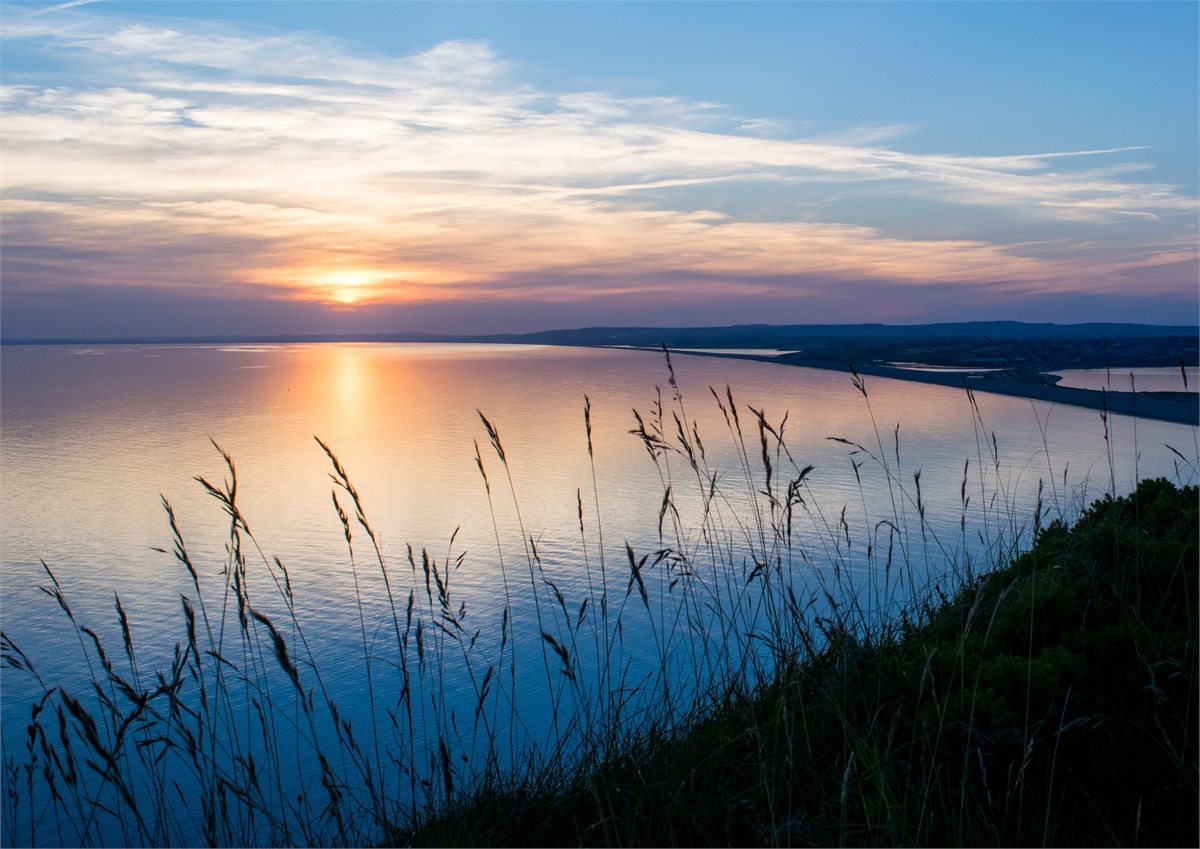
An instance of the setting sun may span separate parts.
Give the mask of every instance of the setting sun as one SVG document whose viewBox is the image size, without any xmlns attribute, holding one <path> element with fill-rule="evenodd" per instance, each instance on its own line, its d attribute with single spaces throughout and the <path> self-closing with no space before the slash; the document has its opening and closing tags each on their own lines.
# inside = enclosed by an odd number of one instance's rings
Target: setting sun
<svg viewBox="0 0 1200 849">
<path fill-rule="evenodd" d="M 258 274 L 257 281 L 286 291 L 290 300 L 312 301 L 337 306 L 365 306 L 408 301 L 418 294 L 429 298 L 436 285 L 455 281 L 453 277 L 431 271 L 401 267 L 332 266 L 321 264 L 298 264 L 284 269 Z"/>
<path fill-rule="evenodd" d="M 315 266 L 291 266 L 293 267 L 259 276 L 262 282 L 291 291 L 291 298 L 337 305 L 349 306 L 386 301 L 396 296 L 396 283 L 403 277 L 395 269 Z"/>
<path fill-rule="evenodd" d="M 329 274 L 326 279 L 329 290 L 329 295 L 333 300 L 346 305 L 351 305 L 359 302 L 371 294 L 372 284 L 378 281 L 379 274 L 361 270 L 343 270 Z"/>
</svg>

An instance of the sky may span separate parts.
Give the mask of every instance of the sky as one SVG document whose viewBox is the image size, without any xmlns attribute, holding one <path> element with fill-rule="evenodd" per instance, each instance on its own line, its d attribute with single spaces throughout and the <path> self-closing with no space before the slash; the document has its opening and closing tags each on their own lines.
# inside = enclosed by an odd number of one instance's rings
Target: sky
<svg viewBox="0 0 1200 849">
<path fill-rule="evenodd" d="M 472 334 L 605 325 L 672 326 L 997 320 L 1195 324 L 1199 321 L 1200 4 L 1192 2 L 382 2 L 250 2 L 96 2 L 0 2 L 0 336 L 15 338 L 423 332 Z"/>
</svg>

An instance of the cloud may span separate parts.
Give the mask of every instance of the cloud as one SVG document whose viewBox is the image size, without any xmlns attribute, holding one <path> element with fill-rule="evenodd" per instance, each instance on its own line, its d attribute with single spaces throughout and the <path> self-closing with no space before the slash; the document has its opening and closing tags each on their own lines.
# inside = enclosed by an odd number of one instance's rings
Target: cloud
<svg viewBox="0 0 1200 849">
<path fill-rule="evenodd" d="M 340 269 L 363 280 L 360 303 L 521 299 L 584 303 L 619 293 L 718 301 L 733 291 L 745 297 L 800 298 L 815 279 L 889 281 L 898 291 L 936 285 L 990 287 L 996 291 L 1118 291 L 1136 269 L 1170 268 L 1157 285 L 1166 292 L 1189 285 L 1186 263 L 1195 259 L 1194 200 L 1170 185 L 1137 181 L 1148 165 L 1141 147 L 986 156 L 910 153 L 898 148 L 903 126 L 865 126 L 819 137 L 786 137 L 776 121 L 733 117 L 716 104 L 588 91 L 546 92 L 519 81 L 520 70 L 481 41 L 449 41 L 407 57 L 372 55 L 347 42 L 316 34 L 106 16 L 62 8 L 58 14 L 11 18 L 2 36 L 81 63 L 88 72 L 74 79 L 13 74 L 4 94 L 6 289 L 93 284 L 311 301 L 345 299 L 331 281 Z M 833 214 L 825 202 L 831 191 L 864 204 L 896 205 L 922 198 L 930 234 L 958 226 L 955 237 L 917 239 Z M 1012 244 L 961 222 L 963 207 L 985 207 L 1056 230 L 1059 238 Z M 709 201 L 750 196 L 768 186 L 777 200 L 748 218 Z M 1153 234 L 1119 229 L 1131 223 L 1159 226 Z"/>
<path fill-rule="evenodd" d="M 49 13 L 98 2 L 101 0 L 69 0 L 69 2 L 60 3 L 52 6 L 37 9 L 29 11 L 28 14 L 33 15 L 39 15 Z"/>
</svg>

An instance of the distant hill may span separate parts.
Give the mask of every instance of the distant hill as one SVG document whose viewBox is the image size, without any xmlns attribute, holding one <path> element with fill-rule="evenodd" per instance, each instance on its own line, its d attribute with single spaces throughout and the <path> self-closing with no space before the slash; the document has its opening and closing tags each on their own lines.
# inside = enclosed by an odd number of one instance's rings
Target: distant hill
<svg viewBox="0 0 1200 849">
<path fill-rule="evenodd" d="M 488 334 L 478 335 L 417 333 L 313 334 L 213 336 L 152 336 L 129 338 L 0 339 L 1 344 L 163 344 L 180 343 L 245 344 L 328 342 L 455 342 L 566 345 L 609 345 L 740 348 L 766 347 L 791 348 L 833 342 L 860 344 L 982 339 L 1005 340 L 1069 339 L 1200 338 L 1200 326 L 1115 323 L 1060 324 L 996 321 L 905 325 L 861 324 L 772 325 L 762 324 L 707 327 L 593 327 L 551 330 L 519 334 Z"/>
<path fill-rule="evenodd" d="M 564 345 L 616 345 L 690 347 L 796 347 L 808 343 L 852 342 L 856 343 L 949 340 L 962 340 L 988 338 L 1000 340 L 1071 339 L 1114 339 L 1200 336 L 1200 327 L 1109 323 L 1093 323 L 1069 325 L 996 321 L 901 325 L 867 324 L 828 325 L 740 325 L 720 327 L 662 328 L 599 327 L 475 337 L 476 341 L 511 342 Z"/>
</svg>

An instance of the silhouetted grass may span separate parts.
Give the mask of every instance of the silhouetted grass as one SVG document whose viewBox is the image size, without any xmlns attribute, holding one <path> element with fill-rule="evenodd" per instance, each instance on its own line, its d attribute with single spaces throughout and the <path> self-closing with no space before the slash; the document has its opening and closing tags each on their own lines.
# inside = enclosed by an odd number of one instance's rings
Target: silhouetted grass
<svg viewBox="0 0 1200 849">
<path fill-rule="evenodd" d="M 1057 520 L 1041 532 L 1035 549 L 961 587 L 951 596 L 929 598 L 899 624 L 869 634 L 840 633 L 784 662 L 770 679 L 749 690 L 727 683 L 672 732 L 651 726 L 628 736 L 619 754 L 565 774 L 488 788 L 400 837 L 418 845 L 1196 845 L 1197 833 L 1197 488 L 1145 480 L 1131 496 L 1098 500 L 1071 529 Z"/>
<path fill-rule="evenodd" d="M 491 506 L 502 604 L 498 622 L 482 625 L 468 615 L 453 582 L 463 559 L 407 549 L 396 563 L 386 554 L 348 471 L 323 441 L 352 581 L 366 710 L 346 706 L 321 670 L 283 562 L 262 552 L 238 503 L 237 468 L 223 451 L 224 480 L 196 479 L 228 517 L 225 562 L 194 563 L 175 511 L 164 498 L 175 560 L 192 585 L 180 601 L 180 638 L 167 669 L 145 670 L 120 597 L 114 599 L 122 646 L 115 652 L 76 614 L 49 565 L 45 591 L 61 609 L 92 674 L 90 690 L 67 693 L 5 632 L 3 664 L 40 682 L 21 753 L 6 752 L 5 842 L 250 845 L 757 845 L 1196 844 L 1197 490 L 1156 479 L 1086 508 L 1052 474 L 1028 517 L 1003 473 L 998 446 L 969 391 L 979 450 L 963 467 L 959 534 L 939 535 L 929 520 L 920 471 L 903 472 L 899 432 L 878 426 L 863 378 L 855 375 L 875 444 L 844 440 L 861 497 L 860 515 L 822 505 L 809 487 L 814 468 L 794 461 L 782 420 L 737 403 L 730 388 L 711 394 L 726 423 L 735 469 L 715 468 L 679 390 L 668 352 L 668 395 L 632 421 L 663 488 L 654 547 L 639 551 L 604 525 L 587 399 L 581 424 L 592 467 L 592 491 L 577 493 L 580 579 L 569 584 L 547 566 L 524 522 L 500 428 L 483 414 L 475 458 Z M 886 493 L 884 516 L 871 514 L 867 492 Z M 1179 456 L 1178 477 L 1194 480 L 1197 463 Z M 546 714 L 543 729 L 521 713 L 533 702 Z M 499 528 L 516 526 L 517 544 Z"/>
</svg>

